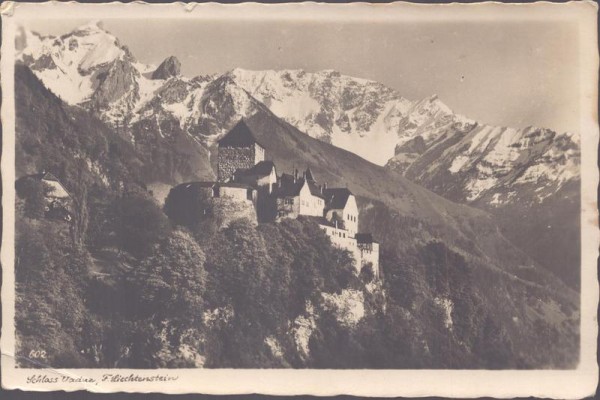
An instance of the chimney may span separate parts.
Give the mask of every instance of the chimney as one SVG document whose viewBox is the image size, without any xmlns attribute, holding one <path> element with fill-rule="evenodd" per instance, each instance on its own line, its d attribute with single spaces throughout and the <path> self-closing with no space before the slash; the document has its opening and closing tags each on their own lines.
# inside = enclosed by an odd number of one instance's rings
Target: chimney
<svg viewBox="0 0 600 400">
<path fill-rule="evenodd" d="M 327 182 L 325 182 L 324 185 L 324 190 L 328 189 L 327 188 Z"/>
<path fill-rule="evenodd" d="M 295 183 L 298 177 L 298 169 L 294 169 L 294 183 Z"/>
</svg>

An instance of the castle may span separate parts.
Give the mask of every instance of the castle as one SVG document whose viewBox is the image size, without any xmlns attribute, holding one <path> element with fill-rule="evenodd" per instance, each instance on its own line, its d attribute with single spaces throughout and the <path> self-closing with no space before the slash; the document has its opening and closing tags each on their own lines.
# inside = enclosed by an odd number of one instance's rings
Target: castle
<svg viewBox="0 0 600 400">
<path fill-rule="evenodd" d="M 246 123 L 242 120 L 218 142 L 217 181 L 211 182 L 194 182 L 181 184 L 171 190 L 192 203 L 199 194 L 216 199 L 226 199 L 239 205 L 241 209 L 250 210 L 257 221 L 267 222 L 303 216 L 312 220 L 329 236 L 333 245 L 348 250 L 354 256 L 357 273 L 365 266 L 370 265 L 375 278 L 379 278 L 379 245 L 369 233 L 358 233 L 359 214 L 355 197 L 348 188 L 328 188 L 326 184 L 319 185 L 315 179 L 312 171 L 308 168 L 300 175 L 297 169 L 291 174 L 282 173 L 278 176 L 274 162 L 265 160 L 265 150 Z"/>
</svg>

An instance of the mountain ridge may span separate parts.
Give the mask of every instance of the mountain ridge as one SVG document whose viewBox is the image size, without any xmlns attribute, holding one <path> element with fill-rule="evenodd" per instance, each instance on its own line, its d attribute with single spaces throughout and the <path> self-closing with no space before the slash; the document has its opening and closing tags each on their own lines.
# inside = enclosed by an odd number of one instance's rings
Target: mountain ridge
<svg viewBox="0 0 600 400">
<path fill-rule="evenodd" d="M 350 77 L 333 70 L 307 72 L 303 70 L 253 71 L 236 68 L 221 74 L 190 78 L 171 73 L 161 76 L 167 79 L 151 79 L 157 68 L 138 62 L 127 48 L 95 22 L 62 37 L 46 37 L 22 31 L 19 57 L 48 87 L 69 104 L 84 108 L 111 126 L 134 145 L 145 148 L 144 153 L 160 152 L 173 166 L 179 162 L 170 156 L 174 151 L 200 163 L 203 178 L 214 175 L 204 156 L 214 154 L 214 143 L 240 119 L 267 110 L 305 134 L 349 151 L 399 174 L 454 202 L 465 203 L 493 213 L 512 241 L 521 245 L 523 236 L 510 225 L 524 213 L 547 217 L 547 229 L 537 223 L 529 235 L 546 239 L 525 246 L 524 250 L 575 287 L 579 285 L 577 238 L 557 231 L 566 219 L 551 212 L 547 203 L 566 210 L 564 215 L 575 215 L 578 209 L 577 191 L 580 157 L 578 136 L 567 133 L 558 134 L 548 129 L 531 127 L 520 129 L 493 127 L 456 114 L 435 95 L 414 102 L 402 97 L 398 91 L 371 80 Z M 162 185 L 183 177 L 159 176 L 156 183 Z M 184 176 L 193 179 L 198 174 L 188 163 Z M 195 148 L 200 157 L 189 155 L 184 147 Z M 58 66 L 66 64 L 66 74 L 60 75 Z M 72 93 L 85 93 L 87 98 L 74 97 Z M 562 243 L 569 243 L 566 258 Z M 98 57 L 99 51 L 111 57 Z M 162 146 L 172 147 L 164 150 L 156 150 Z"/>
<path fill-rule="evenodd" d="M 557 171 L 542 170 L 549 165 L 543 162 L 545 156 L 555 156 L 556 146 L 551 142 L 541 153 L 536 144 L 521 140 L 521 136 L 533 133 L 550 134 L 563 144 L 556 145 L 578 148 L 577 134 L 557 133 L 545 128 L 529 127 L 517 129 L 483 124 L 455 113 L 435 95 L 419 100 L 411 101 L 401 96 L 399 92 L 373 80 L 351 77 L 332 70 L 309 72 L 302 70 L 270 70 L 254 71 L 236 68 L 219 75 L 188 78 L 179 75 L 179 67 L 173 67 L 176 73 L 158 74 L 162 79 L 151 79 L 158 69 L 137 62 L 129 50 L 97 23 L 93 22 L 59 38 L 49 37 L 42 39 L 39 35 L 23 31 L 21 35 L 34 44 L 22 49 L 19 56 L 49 87 L 70 104 L 79 104 L 92 111 L 111 125 L 128 123 L 155 114 L 168 113 L 179 121 L 181 127 L 199 140 L 212 140 L 225 132 L 215 126 L 227 124 L 233 118 L 249 117 L 256 108 L 251 103 L 262 102 L 276 115 L 311 136 L 353 152 L 370 161 L 404 173 L 412 179 L 428 186 L 427 173 L 419 165 L 433 160 L 438 163 L 436 174 L 450 173 L 463 195 L 449 198 L 456 201 L 494 200 L 494 204 L 510 203 L 511 199 L 498 193 L 498 188 L 513 184 L 501 179 L 497 186 L 490 183 L 485 148 L 472 154 L 472 146 L 477 147 L 480 136 L 491 136 L 513 147 L 496 166 L 505 169 L 515 167 L 514 160 L 531 159 L 534 166 L 529 173 L 545 173 L 563 176 L 579 165 L 578 150 L 567 154 L 567 165 L 555 164 Z M 69 79 L 58 79 L 56 74 L 50 75 L 47 67 L 63 61 L 80 66 L 77 71 L 65 69 Z M 229 108 L 229 121 L 219 121 L 216 111 L 208 97 Z M 171 96 L 173 87 L 191 94 L 187 96 L 178 95 L 168 107 L 161 107 L 162 95 Z M 215 99 L 215 91 L 224 90 L 212 82 L 228 82 L 229 99 Z M 453 150 L 445 149 L 446 160 L 436 158 L 440 142 L 446 146 L 453 141 L 457 142 Z M 465 179 L 461 170 L 470 167 L 481 170 Z M 74 83 L 84 94 L 85 99 L 72 95 Z M 406 148 L 416 140 L 420 140 L 422 149 Z M 244 94 L 233 94 L 233 85 L 243 90 Z M 78 37 L 77 47 L 71 47 L 72 37 Z M 558 182 L 552 190 L 558 191 L 563 182 Z M 99 58 L 100 49 L 109 55 Z M 254 99 L 243 99 L 246 94 Z"/>
<path fill-rule="evenodd" d="M 445 352 L 436 348 L 446 343 L 445 334 L 457 343 L 466 338 L 484 340 L 486 343 L 463 343 L 453 349 L 458 359 L 444 362 L 446 366 L 481 366 L 478 354 L 487 343 L 506 358 L 484 357 L 497 366 L 554 366 L 569 367 L 575 363 L 577 331 L 577 294 L 541 268 L 504 238 L 490 215 L 483 211 L 447 200 L 410 181 L 397 173 L 371 163 L 350 152 L 310 137 L 274 115 L 266 106 L 260 104 L 253 116 L 245 120 L 261 142 L 267 143 L 267 157 L 275 162 L 280 173 L 307 166 L 311 168 L 316 179 L 334 186 L 347 186 L 358 196 L 361 228 L 372 231 L 382 243 L 387 287 L 406 308 L 390 310 L 392 316 L 403 315 L 424 330 L 402 338 L 402 343 L 415 343 L 425 336 L 432 352 L 424 349 L 413 352 L 420 355 L 433 354 L 433 360 Z M 146 145 L 138 138 L 131 143 L 122 132 L 116 132 L 81 108 L 67 105 L 49 92 L 27 67 L 18 64 L 16 71 L 17 103 L 17 177 L 42 168 L 53 171 L 70 192 L 79 193 L 77 176 L 82 172 L 88 177 L 92 215 L 95 220 L 98 207 L 112 197 L 119 199 L 124 191 L 132 190 L 132 185 L 153 182 L 160 172 L 175 183 L 185 181 L 186 164 L 174 164 L 177 148 L 168 145 L 175 139 L 189 138 L 174 121 L 162 121 L 163 137 L 151 126 L 143 136 L 158 141 Z M 212 167 L 191 161 L 196 174 L 205 174 Z M 464 289 L 457 291 L 444 289 L 449 276 Z M 552 344 L 560 349 L 552 353 L 537 351 Z M 266 232 L 280 227 L 265 223 L 260 229 Z M 472 325 L 464 323 L 472 318 L 480 322 Z M 419 287 L 420 283 L 428 285 L 425 294 Z M 319 356 L 319 351 L 311 346 L 311 353 Z M 148 152 L 159 147 L 162 153 Z M 487 328 L 480 333 L 474 326 Z M 94 237 L 103 233 L 93 231 Z"/>
</svg>

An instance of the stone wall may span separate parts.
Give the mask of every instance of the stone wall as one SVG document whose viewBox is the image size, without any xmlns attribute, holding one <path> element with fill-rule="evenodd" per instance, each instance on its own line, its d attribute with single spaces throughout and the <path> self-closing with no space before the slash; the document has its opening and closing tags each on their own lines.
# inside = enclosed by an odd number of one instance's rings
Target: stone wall
<svg viewBox="0 0 600 400">
<path fill-rule="evenodd" d="M 372 266 L 373 272 L 376 278 L 379 278 L 379 243 L 371 243 L 369 244 L 359 244 L 358 247 L 360 251 L 361 263 L 361 267 L 365 265 L 370 263 Z"/>
<path fill-rule="evenodd" d="M 255 145 L 247 147 L 219 147 L 218 152 L 218 179 L 221 183 L 232 177 L 236 169 L 249 169 L 255 165 L 256 147 Z"/>
<path fill-rule="evenodd" d="M 212 216 L 220 229 L 226 227 L 233 221 L 237 219 L 246 219 L 256 226 L 257 222 L 257 217 L 255 207 L 252 201 L 240 201 L 236 199 L 228 197 L 212 198 Z"/>
</svg>

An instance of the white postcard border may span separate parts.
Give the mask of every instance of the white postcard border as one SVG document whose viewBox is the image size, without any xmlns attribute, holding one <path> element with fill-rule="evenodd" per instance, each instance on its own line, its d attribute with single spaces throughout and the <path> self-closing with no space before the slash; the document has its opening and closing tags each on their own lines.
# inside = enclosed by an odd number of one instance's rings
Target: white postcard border
<svg viewBox="0 0 600 400">
<path fill-rule="evenodd" d="M 175 4 L 150 5 L 139 2 L 127 4 L 31 3 L 2 3 L 2 52 L 1 65 L 3 146 L 1 163 L 3 192 L 2 202 L 4 214 L 1 256 L 2 266 L 2 305 L 3 317 L 1 345 L 2 386 L 7 389 L 19 389 L 31 391 L 66 390 L 88 390 L 96 392 L 143 392 L 233 394 L 257 393 L 277 395 L 308 394 L 325 396 L 343 394 L 362 396 L 386 396 L 505 397 L 528 396 L 562 398 L 581 398 L 595 393 L 598 377 L 598 366 L 596 361 L 598 289 L 596 266 L 600 240 L 596 190 L 598 183 L 597 152 L 599 135 L 597 113 L 598 60 L 596 23 L 597 5 L 590 1 L 566 3 L 504 4 L 499 3 L 434 5 L 420 5 L 404 3 L 378 4 L 355 3 L 342 5 L 307 3 L 268 5 L 246 3 L 238 5 L 208 4 Z M 15 368 L 14 277 L 15 132 L 14 103 L 14 34 L 17 23 L 30 18 L 116 18 L 172 18 L 229 19 L 233 17 L 247 19 L 336 19 L 386 21 L 445 20 L 451 19 L 480 20 L 514 19 L 517 15 L 520 20 L 527 21 L 544 19 L 571 20 L 579 24 L 580 36 L 581 141 L 582 179 L 581 213 L 582 241 L 581 354 L 579 367 L 574 370 L 487 371 L 483 370 L 311 370 L 171 369 L 149 370 L 100 369 L 31 369 Z"/>
</svg>

